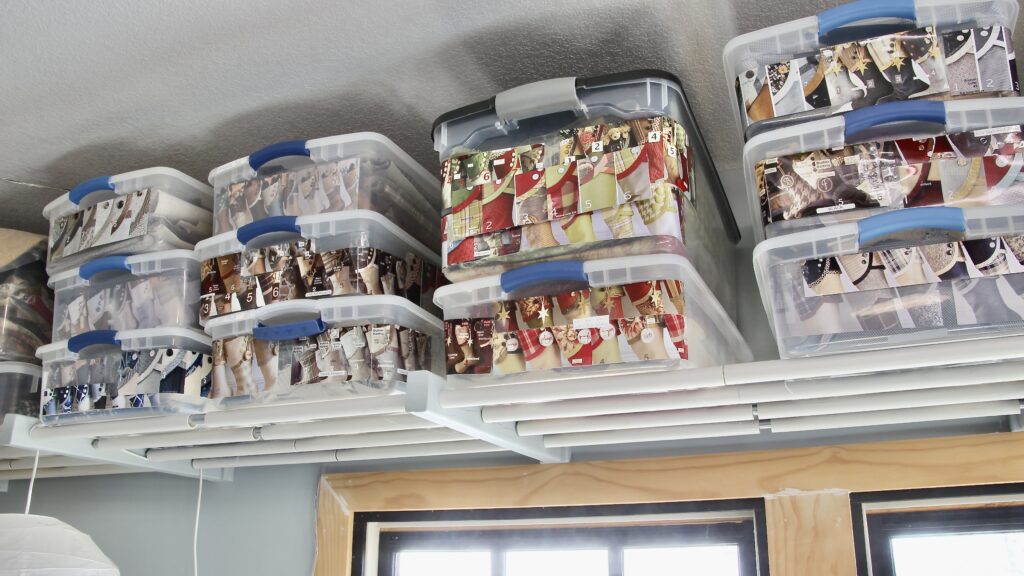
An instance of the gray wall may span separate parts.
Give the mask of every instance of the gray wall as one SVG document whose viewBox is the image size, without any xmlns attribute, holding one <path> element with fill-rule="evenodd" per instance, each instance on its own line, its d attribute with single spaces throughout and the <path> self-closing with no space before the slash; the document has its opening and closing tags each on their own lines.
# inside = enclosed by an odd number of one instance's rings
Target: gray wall
<svg viewBox="0 0 1024 576">
<path fill-rule="evenodd" d="M 118 565 L 123 576 L 182 576 L 192 574 L 192 545 L 198 480 L 152 474 L 129 475 L 37 480 L 33 494 L 32 513 L 57 517 L 91 536 L 101 549 Z M 319 469 L 318 465 L 236 469 L 234 482 L 218 483 L 205 482 L 199 534 L 199 574 L 206 576 L 274 576 L 311 574 L 315 547 L 315 507 Z M 7 493 L 0 493 L 0 513 L 24 512 L 28 481 L 13 481 Z"/>
</svg>

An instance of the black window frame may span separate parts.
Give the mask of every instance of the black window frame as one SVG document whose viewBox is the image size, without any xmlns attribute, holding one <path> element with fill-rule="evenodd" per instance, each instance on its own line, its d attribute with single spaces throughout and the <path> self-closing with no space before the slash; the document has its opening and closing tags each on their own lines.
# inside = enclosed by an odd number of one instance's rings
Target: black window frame
<svg viewBox="0 0 1024 576">
<path fill-rule="evenodd" d="M 381 532 L 378 547 L 378 574 L 394 575 L 396 555 L 403 550 L 477 548 L 490 550 L 492 554 L 492 576 L 504 575 L 504 552 L 510 549 L 564 549 L 566 544 L 552 546 L 554 537 L 572 538 L 573 547 L 584 541 L 609 550 L 609 576 L 622 576 L 622 549 L 628 547 L 673 547 L 683 545 L 731 544 L 739 546 L 741 576 L 769 576 L 764 499 L 748 499 L 701 502 L 677 502 L 635 505 L 608 505 L 507 509 L 401 512 L 372 512 L 356 513 L 353 526 L 352 575 L 363 576 L 369 523 L 387 523 L 425 521 L 445 522 L 483 520 L 571 519 L 593 517 L 597 526 L 514 527 L 489 529 L 475 528 L 448 530 L 442 525 L 436 530 L 389 530 Z M 730 512 L 751 512 L 751 518 L 713 518 L 658 525 L 643 524 L 639 517 L 638 524 L 600 525 L 601 517 L 618 517 L 696 513 Z M 456 547 L 443 546 L 447 541 L 458 542 Z"/>
<path fill-rule="evenodd" d="M 858 576 L 896 576 L 891 542 L 895 538 L 905 536 L 947 533 L 988 533 L 1012 531 L 1024 531 L 1024 503 L 1007 502 L 1001 505 L 998 501 L 969 503 L 954 507 L 917 510 L 910 508 L 865 513 L 865 504 L 936 499 L 951 499 L 972 497 L 993 498 L 1010 495 L 1024 495 L 1024 484 L 1012 484 L 879 492 L 850 494 Z"/>
</svg>

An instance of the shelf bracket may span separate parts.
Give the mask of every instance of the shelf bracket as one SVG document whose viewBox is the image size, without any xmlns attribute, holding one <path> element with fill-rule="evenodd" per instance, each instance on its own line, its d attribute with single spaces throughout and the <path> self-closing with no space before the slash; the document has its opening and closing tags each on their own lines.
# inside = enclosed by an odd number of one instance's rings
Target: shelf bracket
<svg viewBox="0 0 1024 576">
<path fill-rule="evenodd" d="M 408 373 L 406 388 L 406 412 L 434 423 L 544 463 L 563 463 L 569 461 L 571 451 L 567 448 L 548 448 L 544 446 L 542 437 L 522 437 L 517 434 L 513 423 L 499 425 L 486 423 L 482 420 L 480 408 L 445 409 L 440 406 L 439 397 L 444 385 L 444 380 L 428 371 L 417 371 Z"/>
</svg>

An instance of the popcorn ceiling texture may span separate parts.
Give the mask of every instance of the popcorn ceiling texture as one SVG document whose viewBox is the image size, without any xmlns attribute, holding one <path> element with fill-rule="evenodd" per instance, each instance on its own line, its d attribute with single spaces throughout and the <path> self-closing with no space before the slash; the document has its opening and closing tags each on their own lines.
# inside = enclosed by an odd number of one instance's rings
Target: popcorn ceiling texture
<svg viewBox="0 0 1024 576">
<path fill-rule="evenodd" d="M 0 127 L 0 177 L 65 189 L 89 177 L 158 165 L 176 167 L 204 181 L 210 169 L 275 141 L 369 130 L 385 133 L 433 172 L 438 166 L 428 133 L 435 116 L 522 83 L 558 76 L 586 76 L 646 67 L 665 69 L 680 76 L 720 169 L 739 165 L 741 141 L 733 120 L 720 56 L 725 42 L 738 33 L 807 15 L 834 3 L 803 0 L 655 0 L 475 3 L 430 1 L 394 2 L 234 1 L 169 0 L 157 3 L 120 0 L 62 3 L 5 1 L 0 16 L 0 100 L 5 114 Z M 0 180 L 0 226 L 45 232 L 39 209 L 59 192 L 20 186 Z M 742 190 L 732 190 L 733 204 L 741 208 Z"/>
</svg>

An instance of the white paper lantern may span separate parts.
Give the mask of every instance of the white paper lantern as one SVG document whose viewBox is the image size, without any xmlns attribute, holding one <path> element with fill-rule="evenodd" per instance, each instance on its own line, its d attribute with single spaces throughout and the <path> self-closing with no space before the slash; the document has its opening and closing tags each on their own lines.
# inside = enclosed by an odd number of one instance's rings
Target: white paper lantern
<svg viewBox="0 0 1024 576">
<path fill-rule="evenodd" d="M 44 516 L 20 514 L 0 514 L 0 576 L 119 576 L 119 570 L 103 553 L 89 536 L 54 518 Z"/>
</svg>

